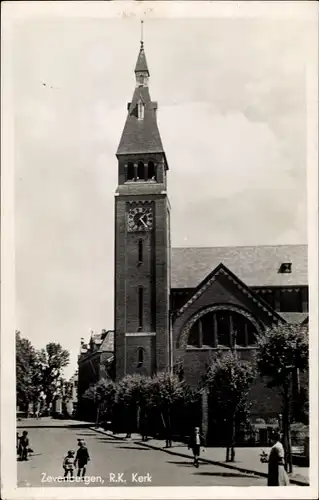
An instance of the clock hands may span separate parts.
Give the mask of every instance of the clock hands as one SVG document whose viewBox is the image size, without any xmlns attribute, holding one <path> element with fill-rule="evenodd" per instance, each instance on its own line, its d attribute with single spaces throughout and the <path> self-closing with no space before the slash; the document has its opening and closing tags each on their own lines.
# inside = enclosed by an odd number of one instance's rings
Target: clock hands
<svg viewBox="0 0 319 500">
<path fill-rule="evenodd" d="M 140 221 L 143 223 L 144 227 L 148 228 L 147 227 L 147 225 L 144 220 L 145 214 L 144 214 L 140 217 Z"/>
<path fill-rule="evenodd" d="M 145 228 L 147 228 L 148 227 L 144 219 L 145 215 L 146 214 L 136 214 L 134 218 L 134 221 L 137 226 L 140 226 L 142 223 Z"/>
<path fill-rule="evenodd" d="M 131 218 L 132 223 L 135 227 L 135 230 L 147 230 L 151 228 L 152 222 L 152 218 L 150 213 L 149 212 L 141 211 L 135 211 L 135 214 L 133 211 L 132 216 L 132 220 Z M 132 225 L 132 228 L 134 231 L 133 227 Z"/>
</svg>

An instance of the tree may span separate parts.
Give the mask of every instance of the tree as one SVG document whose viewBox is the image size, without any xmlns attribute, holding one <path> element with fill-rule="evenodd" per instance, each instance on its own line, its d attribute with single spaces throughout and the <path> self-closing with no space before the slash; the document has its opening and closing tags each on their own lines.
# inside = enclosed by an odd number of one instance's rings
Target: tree
<svg viewBox="0 0 319 500">
<path fill-rule="evenodd" d="M 306 371 L 308 368 L 308 358 L 309 354 L 308 339 L 308 331 L 307 326 L 285 324 L 281 324 L 269 329 L 267 329 L 265 333 L 259 336 L 257 344 L 256 361 L 260 374 L 268 380 L 267 387 L 279 387 L 282 395 L 283 409 L 282 430 L 283 432 L 286 461 L 286 465 L 288 472 L 292 472 L 292 464 L 290 432 L 293 376 L 298 371 Z"/>
<path fill-rule="evenodd" d="M 47 406 L 52 402 L 55 393 L 57 389 L 57 384 L 61 376 L 62 369 L 66 367 L 69 363 L 69 352 L 58 343 L 51 342 L 46 345 L 45 349 L 41 349 L 37 354 L 37 370 L 39 375 L 41 387 L 46 397 Z"/>
<path fill-rule="evenodd" d="M 142 399 L 141 392 L 143 387 L 142 381 L 147 378 L 137 374 L 132 375 L 126 375 L 122 380 L 117 383 L 115 401 L 116 410 L 119 418 L 122 418 L 125 423 L 127 433 L 129 436 L 137 423 L 137 412 Z M 144 386 L 146 389 L 146 383 L 145 381 Z"/>
<path fill-rule="evenodd" d="M 226 461 L 235 461 L 235 455 L 236 425 L 247 424 L 249 416 L 249 406 L 247 400 L 250 387 L 254 379 L 255 373 L 253 364 L 240 360 L 234 352 L 230 352 L 215 359 L 209 367 L 203 379 L 203 383 L 209 388 L 209 396 L 215 418 L 217 429 L 223 426 L 226 433 Z"/>
<path fill-rule="evenodd" d="M 35 349 L 29 340 L 21 337 L 21 333 L 16 330 L 16 389 L 17 403 L 20 409 L 28 410 L 29 403 L 33 403 L 39 391 L 37 383 L 37 354 Z"/>
<path fill-rule="evenodd" d="M 103 378 L 96 383 L 90 386 L 84 393 L 83 398 L 88 400 L 95 406 L 96 416 L 96 424 L 98 425 L 100 418 L 110 418 L 115 403 L 116 387 L 113 381 Z"/>
<path fill-rule="evenodd" d="M 186 384 L 178 375 L 162 372 L 153 377 L 150 382 L 149 399 L 149 406 L 156 409 L 160 414 L 167 438 L 170 440 L 171 436 L 173 411 L 175 405 L 183 400 L 186 393 Z"/>
</svg>

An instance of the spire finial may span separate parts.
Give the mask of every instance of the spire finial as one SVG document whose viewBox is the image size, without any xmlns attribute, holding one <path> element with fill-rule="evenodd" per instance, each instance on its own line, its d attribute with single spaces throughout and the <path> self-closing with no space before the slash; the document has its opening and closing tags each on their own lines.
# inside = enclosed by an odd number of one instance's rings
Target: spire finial
<svg viewBox="0 0 319 500">
<path fill-rule="evenodd" d="M 145 21 L 141 20 L 141 41 L 140 39 L 141 49 L 142 49 L 144 45 L 143 36 L 143 26 L 144 22 Z"/>
</svg>

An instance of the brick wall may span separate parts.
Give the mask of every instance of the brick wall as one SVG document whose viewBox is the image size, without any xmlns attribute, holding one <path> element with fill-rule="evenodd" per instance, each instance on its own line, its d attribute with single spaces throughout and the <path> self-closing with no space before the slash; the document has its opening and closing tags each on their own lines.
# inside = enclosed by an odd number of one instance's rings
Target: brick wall
<svg viewBox="0 0 319 500">
<path fill-rule="evenodd" d="M 127 374 L 131 374 L 136 373 L 148 376 L 154 374 L 156 365 L 155 364 L 155 336 L 131 336 L 126 338 L 126 357 Z M 138 352 L 139 348 L 143 348 L 143 362 L 142 366 L 138 367 Z"/>
<path fill-rule="evenodd" d="M 168 200 L 165 194 L 154 195 L 146 193 L 132 196 L 117 196 L 115 202 L 115 337 L 115 350 L 116 378 L 121 379 L 125 373 L 132 373 L 136 371 L 135 358 L 130 350 L 133 349 L 131 337 L 125 337 L 125 333 L 135 333 L 139 332 L 138 315 L 138 286 L 142 286 L 144 290 L 143 325 L 142 332 L 151 333 L 156 332 L 155 350 L 152 342 L 144 341 L 142 346 L 147 353 L 149 375 L 156 370 L 164 370 L 169 364 L 169 275 L 168 268 L 169 262 L 168 243 Z M 137 202 L 145 201 L 152 203 L 154 214 L 154 230 L 150 232 L 126 232 L 126 215 L 130 201 Z M 138 264 L 138 242 L 141 238 L 143 242 L 143 264 Z"/>
</svg>

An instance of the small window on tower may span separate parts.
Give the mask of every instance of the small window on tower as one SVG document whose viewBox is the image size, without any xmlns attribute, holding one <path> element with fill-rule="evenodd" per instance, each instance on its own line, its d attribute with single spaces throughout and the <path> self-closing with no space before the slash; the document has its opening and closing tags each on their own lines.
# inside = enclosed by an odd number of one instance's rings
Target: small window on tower
<svg viewBox="0 0 319 500">
<path fill-rule="evenodd" d="M 143 365 L 144 359 L 144 349 L 140 347 L 138 350 L 138 362 L 137 367 L 139 368 Z"/>
<path fill-rule="evenodd" d="M 144 118 L 144 105 L 142 101 L 140 100 L 138 103 L 138 118 L 139 120 L 143 120 Z"/>
<path fill-rule="evenodd" d="M 137 181 L 138 180 L 144 180 L 145 178 L 145 171 L 144 164 L 143 162 L 139 162 L 138 165 Z"/>
<path fill-rule="evenodd" d="M 279 270 L 280 273 L 291 273 L 292 269 L 290 268 L 292 268 L 292 264 L 289 262 L 284 262 L 286 263 L 282 263 Z"/>
<path fill-rule="evenodd" d="M 154 161 L 149 161 L 148 164 L 148 179 L 152 180 L 156 180 L 155 175 L 155 166 L 153 162 Z"/>
<path fill-rule="evenodd" d="M 143 240 L 139 240 L 138 243 L 138 264 L 142 264 L 143 260 Z"/>
<path fill-rule="evenodd" d="M 134 164 L 131 162 L 129 162 L 127 168 L 127 179 L 128 181 L 136 179 L 135 178 Z"/>
<path fill-rule="evenodd" d="M 140 332 L 143 328 L 143 291 L 144 293 L 143 287 L 139 287 L 138 290 L 138 329 Z"/>
</svg>

